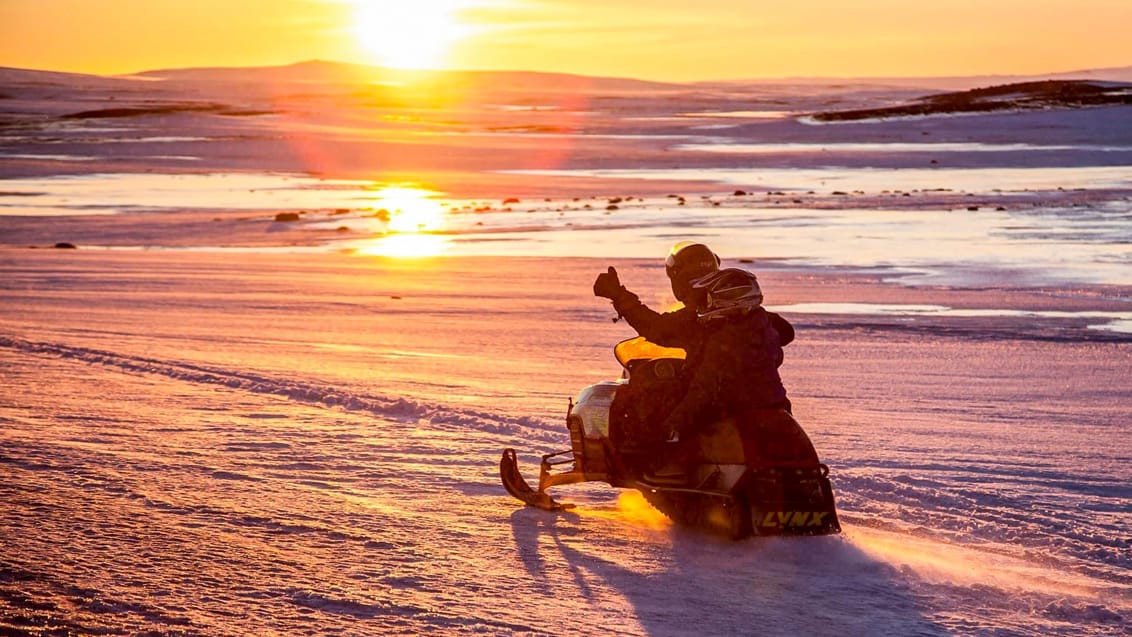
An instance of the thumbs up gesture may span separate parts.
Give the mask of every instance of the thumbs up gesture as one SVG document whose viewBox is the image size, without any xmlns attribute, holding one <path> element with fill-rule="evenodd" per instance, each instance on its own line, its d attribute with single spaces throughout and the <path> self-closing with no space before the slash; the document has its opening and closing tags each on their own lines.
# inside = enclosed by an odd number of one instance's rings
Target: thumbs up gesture
<svg viewBox="0 0 1132 637">
<path fill-rule="evenodd" d="M 621 292 L 623 288 L 620 282 L 616 270 L 611 265 L 607 271 L 598 275 L 593 285 L 593 291 L 595 296 L 611 299 L 615 299 Z"/>
</svg>

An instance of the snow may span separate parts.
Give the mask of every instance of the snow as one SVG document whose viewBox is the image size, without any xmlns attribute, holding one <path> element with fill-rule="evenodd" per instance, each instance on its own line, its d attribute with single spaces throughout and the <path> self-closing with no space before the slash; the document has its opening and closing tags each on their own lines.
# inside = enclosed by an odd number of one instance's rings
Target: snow
<svg viewBox="0 0 1132 637">
<path fill-rule="evenodd" d="M 529 472 L 539 453 L 569 445 L 562 421 L 567 396 L 617 371 L 607 345 L 628 334 L 585 289 L 599 260 L 551 259 L 513 268 L 494 258 L 451 259 L 415 265 L 344 255 L 239 254 L 219 261 L 203 253 L 6 251 L 4 258 L 2 447 L 5 617 L 11 626 L 26 620 L 82 632 L 229 634 L 613 633 L 622 634 L 737 634 L 757 625 L 771 631 L 825 634 L 1104 634 L 1120 630 L 1132 609 L 1128 560 L 1127 375 L 1132 359 L 1127 343 L 1067 342 L 953 335 L 927 327 L 914 335 L 792 318 L 800 329 L 784 370 L 798 413 L 832 471 L 846 532 L 843 537 L 725 543 L 671 527 L 639 499 L 594 485 L 561 494 L 580 505 L 571 515 L 523 509 L 500 489 L 495 471 L 501 448 L 515 446 Z M 776 295 L 805 294 L 810 275 L 765 276 Z M 647 261 L 620 265 L 629 282 L 656 271 Z M 497 281 L 488 299 L 479 282 Z"/>
<path fill-rule="evenodd" d="M 350 171 L 301 175 L 266 134 L 205 152 L 194 139 L 281 126 L 314 145 L 313 122 L 288 119 L 231 122 L 180 115 L 94 132 L 75 126 L 46 142 L 29 119 L 0 139 L 0 503 L 0 631 L 9 634 L 283 635 L 556 634 L 671 635 L 1117 635 L 1132 632 L 1132 410 L 1127 162 L 1124 151 L 1063 153 L 1037 160 L 1011 152 L 976 152 L 987 165 L 932 173 L 918 163 L 882 185 L 859 145 L 842 151 L 840 168 L 780 156 L 766 172 L 800 192 L 734 196 L 731 171 L 754 170 L 739 153 L 707 153 L 723 163 L 699 165 L 704 182 L 676 181 L 654 147 L 695 122 L 580 143 L 571 165 L 532 168 L 564 171 L 560 182 L 530 175 L 527 151 L 558 142 L 494 136 L 483 161 L 427 173 L 447 225 L 433 255 L 403 259 L 365 245 L 399 238 L 372 216 L 377 184 Z M 596 484 L 561 487 L 555 494 L 578 508 L 557 514 L 522 507 L 502 490 L 497 476 L 500 451 L 513 446 L 530 477 L 540 454 L 569 446 L 564 420 L 567 401 L 586 385 L 618 376 L 611 345 L 633 333 L 591 289 L 593 277 L 613 263 L 626 284 L 656 308 L 672 302 L 659 260 L 669 244 L 687 236 L 711 242 L 730 265 L 757 271 L 768 301 L 799 330 L 782 370 L 796 413 L 830 470 L 844 530 L 842 536 L 726 542 L 673 526 L 638 496 Z M 1086 126 L 1079 113 L 1024 115 L 1017 129 L 1002 129 L 1003 114 L 935 122 L 933 142 L 1128 147 L 1108 110 Z M 590 125 L 610 135 L 629 134 L 642 113 L 657 115 L 751 110 L 739 99 L 661 107 L 639 96 Z M 120 155 L 90 137 L 136 135 L 157 154 L 203 157 L 207 173 L 177 178 L 161 160 L 145 173 L 143 153 Z M 843 144 L 913 143 L 900 123 L 811 127 Z M 796 122 L 755 117 L 757 129 L 725 129 L 742 143 L 789 144 Z M 816 169 L 855 182 L 862 194 L 809 193 Z M 27 154 L 94 157 L 83 161 L 28 160 Z M 276 224 L 273 214 L 298 208 L 302 221 Z M 600 175 L 631 168 L 641 179 L 605 179 Z M 44 99 L 43 113 L 82 110 Z M 783 108 L 801 113 L 820 91 Z M 472 135 L 444 142 L 464 153 Z M 46 249 L 57 241 L 74 241 L 78 250 Z M 892 196 L 930 185 L 948 190 Z M 634 195 L 612 212 L 609 197 Z M 522 190 L 522 204 L 499 203 Z M 538 109 L 506 117 L 545 117 Z"/>
</svg>

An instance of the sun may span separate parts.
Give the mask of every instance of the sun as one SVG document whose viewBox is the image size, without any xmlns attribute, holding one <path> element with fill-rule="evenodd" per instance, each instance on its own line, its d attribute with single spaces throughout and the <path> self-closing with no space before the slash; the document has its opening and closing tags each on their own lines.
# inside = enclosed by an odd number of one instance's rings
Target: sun
<svg viewBox="0 0 1132 637">
<path fill-rule="evenodd" d="M 460 22 L 458 13 L 469 0 L 355 0 L 354 31 L 359 45 L 382 65 L 395 68 L 408 69 L 436 68 L 442 66 L 452 45 L 470 34 L 472 28 Z"/>
</svg>

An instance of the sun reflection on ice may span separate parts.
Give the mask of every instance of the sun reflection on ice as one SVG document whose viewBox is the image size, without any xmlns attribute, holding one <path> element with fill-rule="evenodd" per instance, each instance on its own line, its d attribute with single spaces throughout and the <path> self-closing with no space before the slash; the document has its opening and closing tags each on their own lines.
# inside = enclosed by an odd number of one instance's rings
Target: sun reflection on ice
<svg viewBox="0 0 1132 637">
<path fill-rule="evenodd" d="M 358 250 L 358 254 L 400 257 L 427 257 L 440 255 L 445 251 L 448 243 L 447 237 L 435 233 L 446 229 L 446 208 L 435 198 L 439 193 L 427 189 L 405 185 L 383 187 L 375 192 L 376 206 L 388 212 L 387 234 L 368 242 Z"/>
<path fill-rule="evenodd" d="M 394 233 L 375 239 L 357 251 L 360 254 L 366 255 L 396 257 L 432 257 L 441 255 L 445 252 L 447 245 L 447 238 L 442 236 L 427 234 L 406 234 Z"/>
</svg>

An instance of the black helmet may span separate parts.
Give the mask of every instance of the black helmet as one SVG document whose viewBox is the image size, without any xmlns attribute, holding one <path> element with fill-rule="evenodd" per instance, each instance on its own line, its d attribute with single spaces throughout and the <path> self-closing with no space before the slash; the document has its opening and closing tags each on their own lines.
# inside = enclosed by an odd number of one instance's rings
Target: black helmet
<svg viewBox="0 0 1132 637">
<path fill-rule="evenodd" d="M 700 319 L 707 320 L 745 313 L 763 303 L 763 294 L 755 275 L 742 269 L 726 268 L 693 281 L 692 288 L 695 292 L 706 291 L 706 301 L 697 309 Z"/>
<path fill-rule="evenodd" d="M 693 301 L 691 282 L 695 280 L 718 271 L 720 262 L 720 258 L 704 244 L 690 241 L 682 241 L 672 247 L 666 259 L 666 272 L 670 280 L 675 297 L 686 305 L 694 305 Z"/>
</svg>

